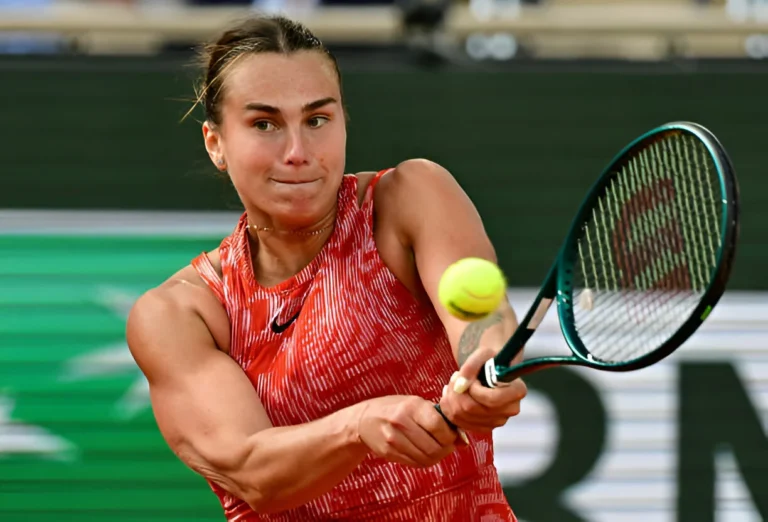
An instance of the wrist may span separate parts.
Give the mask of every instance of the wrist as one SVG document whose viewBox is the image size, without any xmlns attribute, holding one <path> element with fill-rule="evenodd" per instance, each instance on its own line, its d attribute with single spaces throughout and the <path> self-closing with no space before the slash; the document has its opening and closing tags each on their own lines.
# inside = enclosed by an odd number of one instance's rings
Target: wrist
<svg viewBox="0 0 768 522">
<path fill-rule="evenodd" d="M 362 436 L 362 424 L 366 411 L 369 407 L 368 400 L 341 411 L 343 412 L 342 432 L 341 436 L 344 441 L 344 445 L 352 450 L 360 451 L 367 454 L 370 450 Z"/>
</svg>

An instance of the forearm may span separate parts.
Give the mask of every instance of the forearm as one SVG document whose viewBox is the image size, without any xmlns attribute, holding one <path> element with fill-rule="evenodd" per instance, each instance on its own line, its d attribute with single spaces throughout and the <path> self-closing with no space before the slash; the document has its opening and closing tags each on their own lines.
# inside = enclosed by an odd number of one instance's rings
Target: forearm
<svg viewBox="0 0 768 522">
<path fill-rule="evenodd" d="M 237 470 L 232 474 L 252 508 L 259 512 L 273 512 L 292 508 L 306 503 L 330 490 L 352 472 L 366 457 L 368 449 L 360 440 L 357 433 L 357 424 L 363 404 L 340 411 L 313 422 L 296 426 L 270 428 L 253 435 L 249 441 L 249 453 Z"/>
<path fill-rule="evenodd" d="M 470 355 L 481 346 L 499 351 L 514 332 L 518 324 L 516 314 L 507 301 L 503 300 L 498 309 L 484 319 L 468 323 L 462 332 L 460 338 L 453 344 L 458 364 L 461 367 Z M 514 361 L 521 359 L 523 355 L 521 351 Z"/>
</svg>

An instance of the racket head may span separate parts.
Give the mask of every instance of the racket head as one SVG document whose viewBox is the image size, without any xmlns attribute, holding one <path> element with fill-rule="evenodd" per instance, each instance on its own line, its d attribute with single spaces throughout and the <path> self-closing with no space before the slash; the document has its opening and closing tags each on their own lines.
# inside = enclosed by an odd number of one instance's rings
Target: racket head
<svg viewBox="0 0 768 522">
<path fill-rule="evenodd" d="M 696 123 L 673 122 L 656 128 L 634 140 L 615 156 L 593 186 L 577 213 L 559 255 L 557 277 L 557 307 L 562 332 L 574 355 L 588 366 L 611 371 L 631 371 L 656 363 L 674 351 L 702 324 L 724 292 L 732 269 L 739 232 L 739 190 L 732 163 L 724 148 L 712 133 Z"/>
</svg>

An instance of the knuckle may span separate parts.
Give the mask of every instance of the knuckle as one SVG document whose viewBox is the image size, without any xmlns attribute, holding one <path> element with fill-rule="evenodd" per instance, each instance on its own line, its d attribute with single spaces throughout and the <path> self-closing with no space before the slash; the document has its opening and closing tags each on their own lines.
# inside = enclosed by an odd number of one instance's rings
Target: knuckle
<svg viewBox="0 0 768 522">
<path fill-rule="evenodd" d="M 408 410 L 408 403 L 404 401 L 396 406 L 392 411 L 392 418 L 402 418 L 402 417 Z"/>
<path fill-rule="evenodd" d="M 396 441 L 396 436 L 394 431 L 392 430 L 385 430 L 383 434 L 383 439 L 387 446 L 392 446 Z"/>
<path fill-rule="evenodd" d="M 415 410 L 422 406 L 426 403 L 421 397 L 411 396 L 406 399 L 403 403 L 405 407 L 409 410 Z"/>
<path fill-rule="evenodd" d="M 413 417 L 414 412 L 418 410 L 418 398 L 409 398 L 397 405 L 397 406 L 393 411 L 392 420 L 394 424 L 401 426 L 409 418 Z"/>
<path fill-rule="evenodd" d="M 471 414 L 476 412 L 477 408 L 477 403 L 473 400 L 468 397 L 464 396 L 458 400 L 457 407 L 458 411 L 464 414 Z"/>
</svg>

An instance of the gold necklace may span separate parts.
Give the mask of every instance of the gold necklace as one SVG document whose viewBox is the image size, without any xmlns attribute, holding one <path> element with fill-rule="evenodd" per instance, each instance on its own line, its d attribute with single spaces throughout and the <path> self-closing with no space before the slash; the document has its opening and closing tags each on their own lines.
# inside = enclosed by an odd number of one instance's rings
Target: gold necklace
<svg viewBox="0 0 768 522">
<path fill-rule="evenodd" d="M 330 228 L 335 224 L 331 223 L 319 229 L 312 231 L 305 231 L 287 230 L 283 232 L 287 232 L 286 233 L 304 236 L 311 236 L 318 235 Z M 247 224 L 246 228 L 253 230 L 257 232 L 273 232 L 276 230 L 272 227 L 260 227 L 255 225 Z"/>
</svg>

